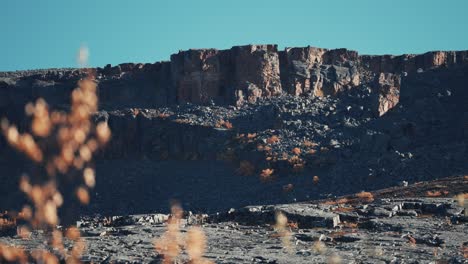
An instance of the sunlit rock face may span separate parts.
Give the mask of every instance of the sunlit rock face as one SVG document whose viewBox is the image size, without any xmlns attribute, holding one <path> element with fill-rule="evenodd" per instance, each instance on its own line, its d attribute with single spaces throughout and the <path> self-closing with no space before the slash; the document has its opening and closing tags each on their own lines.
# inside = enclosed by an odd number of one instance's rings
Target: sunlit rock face
<svg viewBox="0 0 468 264">
<path fill-rule="evenodd" d="M 129 63 L 90 69 L 54 69 L 8 72 L 0 72 L 0 118 L 5 116 L 22 131 L 30 129 L 30 118 L 24 114 L 25 104 L 43 97 L 51 108 L 65 111 L 69 110 L 70 93 L 76 86 L 78 81 L 91 71 L 98 86 L 99 112 L 93 115 L 96 122 L 106 121 L 113 134 L 110 143 L 99 155 L 97 160 L 102 163 L 104 174 L 111 178 L 150 180 L 154 171 L 153 162 L 173 162 L 172 168 L 186 167 L 184 173 L 196 171 L 188 165 L 191 161 L 204 162 L 198 171 L 213 170 L 205 164 L 215 161 L 228 161 L 232 175 L 244 164 L 254 168 L 252 174 L 259 175 L 266 169 L 272 169 L 284 185 L 294 184 L 305 200 L 311 187 L 282 176 L 304 173 L 307 177 L 320 173 L 321 185 L 315 194 L 354 192 L 366 188 L 377 188 L 394 185 L 401 181 L 422 181 L 467 172 L 468 106 L 468 57 L 466 51 L 450 52 L 431 52 L 419 55 L 379 56 L 360 55 L 356 52 L 344 49 L 331 50 L 311 47 L 278 49 L 276 45 L 247 45 L 224 50 L 204 49 L 181 51 L 171 56 L 169 61 L 150 63 Z M 16 168 L 12 165 L 16 160 L 19 168 L 25 168 L 24 162 L 7 145 L 4 137 L 0 135 L 0 168 Z M 0 192 L 16 189 L 18 183 L 6 177 L 0 177 Z M 207 181 L 218 184 L 219 175 L 212 174 Z M 5 175 L 22 175 L 3 169 Z M 218 167 L 224 176 L 226 167 Z M 140 179 L 139 174 L 149 175 Z M 260 197 L 253 195 L 252 201 Z"/>
<path fill-rule="evenodd" d="M 124 107 L 141 107 L 150 108 L 188 103 L 203 105 L 232 105 L 240 107 L 247 103 L 255 103 L 260 99 L 280 96 L 286 94 L 309 97 L 338 97 L 353 93 L 361 93 L 367 90 L 374 98 L 371 106 L 376 116 L 383 115 L 398 104 L 402 86 L 408 78 L 429 72 L 425 77 L 432 76 L 431 72 L 438 69 L 453 69 L 468 64 L 468 51 L 437 51 L 416 55 L 360 55 L 355 51 L 344 49 L 327 49 L 312 47 L 285 48 L 279 51 L 276 45 L 248 45 L 233 47 L 227 50 L 207 49 L 196 49 L 180 52 L 171 56 L 170 61 L 151 63 L 126 63 L 115 66 L 108 65 L 103 68 L 92 69 L 99 87 L 100 106 L 113 110 Z M 43 96 L 51 106 L 64 108 L 68 105 L 70 92 L 75 88 L 77 81 L 85 75 L 85 71 L 81 69 L 50 69 L 0 73 L 0 111 L 17 121 L 21 119 L 22 108 L 28 102 Z"/>
</svg>

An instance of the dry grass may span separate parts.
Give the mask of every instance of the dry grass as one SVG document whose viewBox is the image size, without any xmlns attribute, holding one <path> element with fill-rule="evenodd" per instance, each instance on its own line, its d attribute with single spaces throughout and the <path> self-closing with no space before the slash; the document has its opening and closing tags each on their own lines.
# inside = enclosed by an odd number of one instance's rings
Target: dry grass
<svg viewBox="0 0 468 264">
<path fill-rule="evenodd" d="M 355 208 L 351 207 L 344 207 L 341 206 L 337 207 L 331 210 L 334 212 L 350 212 L 355 211 Z"/>
<path fill-rule="evenodd" d="M 193 227 L 189 229 L 186 236 L 183 235 L 181 231 L 181 224 L 183 213 L 182 208 L 178 205 L 173 205 L 171 208 L 171 215 L 167 222 L 167 231 L 158 239 L 154 243 L 156 251 L 163 256 L 163 263 L 168 264 L 179 263 L 178 259 L 180 256 L 184 247 L 189 257 L 189 263 L 198 264 L 208 264 L 213 262 L 206 260 L 203 256 L 206 249 L 206 237 L 202 229 L 198 227 Z"/>
<path fill-rule="evenodd" d="M 317 242 L 316 240 L 312 246 L 313 253 L 314 252 L 318 254 L 325 254 L 327 250 L 327 249 L 326 245 L 322 242 L 317 240 Z"/>
<path fill-rule="evenodd" d="M 438 191 L 427 191 L 426 194 L 427 197 L 437 197 L 446 196 L 450 193 L 449 192 L 444 190 L 440 191 L 436 190 Z"/>
<path fill-rule="evenodd" d="M 3 263 L 7 262 L 10 263 L 27 263 L 28 261 L 28 257 L 24 250 L 20 248 L 8 246 L 0 244 L 0 262 Z"/>
<path fill-rule="evenodd" d="M 275 216 L 276 223 L 275 225 L 275 229 L 277 236 L 281 238 L 281 243 L 282 241 L 283 248 L 287 250 L 287 252 L 292 253 L 294 249 L 293 250 L 293 245 L 291 241 L 292 235 L 288 227 L 288 220 L 286 216 L 286 215 L 281 212 L 277 212 Z"/>
<path fill-rule="evenodd" d="M 373 194 L 369 192 L 363 192 L 365 191 L 359 193 L 358 192 L 355 196 L 361 200 L 366 202 L 370 202 L 374 201 L 374 199 Z"/>
<path fill-rule="evenodd" d="M 96 151 L 109 141 L 111 133 L 106 123 L 100 123 L 96 125 L 91 121 L 91 114 L 97 111 L 98 99 L 96 94 L 97 86 L 92 72 L 88 70 L 88 76 L 78 82 L 78 87 L 72 91 L 70 112 L 51 111 L 44 99 L 40 98 L 34 103 L 28 103 L 25 107 L 26 114 L 32 117 L 30 132 L 20 133 L 15 125 L 11 124 L 5 118 L 1 122 L 1 129 L 8 143 L 15 149 L 23 153 L 39 167 L 46 171 L 49 176 L 44 179 L 43 175 L 22 176 L 19 189 L 24 192 L 32 203 L 33 207 L 25 206 L 18 216 L 27 221 L 32 228 L 43 228 L 51 231 L 52 235 L 48 242 L 58 250 L 62 258 L 66 258 L 68 263 L 78 263 L 81 255 L 85 248 L 84 241 L 79 238 L 79 231 L 73 231 L 74 244 L 70 250 L 65 250 L 61 233 L 55 228 L 60 222 L 57 211 L 63 204 L 63 198 L 59 190 L 56 179 L 60 177 L 80 177 L 83 184 L 77 186 L 75 194 L 81 203 L 86 204 L 90 202 L 89 189 L 95 185 L 94 171 L 90 166 L 92 158 Z M 20 249 L 0 245 L 0 260 L 4 261 L 24 263 L 30 258 L 39 263 L 58 263 L 58 257 L 44 250 L 34 250 L 28 256 Z M 21 225 L 18 229 L 18 235 L 26 238 L 30 232 L 28 227 Z M 88 51 L 82 49 L 80 54 Z M 82 60 L 85 56 L 79 55 Z"/>
<path fill-rule="evenodd" d="M 211 264 L 212 262 L 204 258 L 203 255 L 206 249 L 206 237 L 203 231 L 200 227 L 194 227 L 187 231 L 186 246 L 186 250 L 189 257 L 190 261 L 189 263 L 194 264 Z"/>
<path fill-rule="evenodd" d="M 464 207 L 465 203 L 465 200 L 468 199 L 468 193 L 461 193 L 463 194 L 459 194 L 454 197 L 457 201 L 457 203 L 460 205 L 458 206 Z"/>
<path fill-rule="evenodd" d="M 183 212 L 180 206 L 174 204 L 171 209 L 171 215 L 167 222 L 167 231 L 157 240 L 154 243 L 155 248 L 158 253 L 163 255 L 163 263 L 168 264 L 174 263 L 181 252 L 181 248 L 183 241 L 182 235 L 180 231 L 180 222 L 183 215 Z"/>
</svg>

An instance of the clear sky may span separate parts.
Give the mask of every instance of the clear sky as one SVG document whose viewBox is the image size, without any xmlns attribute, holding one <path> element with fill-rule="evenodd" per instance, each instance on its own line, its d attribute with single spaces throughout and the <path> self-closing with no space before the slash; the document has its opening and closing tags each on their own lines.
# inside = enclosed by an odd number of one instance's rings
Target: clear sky
<svg viewBox="0 0 468 264">
<path fill-rule="evenodd" d="M 169 59 L 170 54 L 191 48 L 212 48 L 225 49 L 235 45 L 258 44 L 278 44 L 280 48 L 307 45 L 328 48 L 344 47 L 356 50 L 363 54 L 389 54 L 418 53 L 434 50 L 459 50 L 468 49 L 468 0 L 303 0 L 91 0 L 0 0 L 0 71 L 57 67 L 76 67 L 76 52 L 83 43 L 90 49 L 90 66 L 103 66 L 108 63 L 115 64 L 126 62 L 152 62 Z"/>
</svg>

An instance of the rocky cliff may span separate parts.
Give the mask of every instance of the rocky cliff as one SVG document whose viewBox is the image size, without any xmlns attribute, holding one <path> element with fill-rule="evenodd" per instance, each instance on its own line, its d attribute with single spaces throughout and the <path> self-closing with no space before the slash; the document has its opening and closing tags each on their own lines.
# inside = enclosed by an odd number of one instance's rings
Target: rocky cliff
<svg viewBox="0 0 468 264">
<path fill-rule="evenodd" d="M 241 105 L 245 102 L 254 103 L 258 98 L 278 96 L 285 93 L 293 95 L 316 96 L 337 96 L 359 86 L 369 86 L 379 102 L 375 109 L 376 113 L 382 115 L 398 103 L 402 78 L 437 68 L 451 68 L 468 64 L 468 51 L 430 52 L 421 55 L 381 56 L 360 55 L 355 51 L 340 49 L 330 50 L 312 47 L 296 48 L 287 48 L 279 52 L 276 45 L 249 45 L 234 47 L 228 50 L 204 49 L 182 51 L 171 56 L 170 62 L 159 62 L 152 64 L 141 64 L 127 63 L 114 66 L 108 65 L 103 68 L 95 68 L 96 80 L 99 84 L 100 103 L 104 107 L 157 107 L 187 102 L 198 104 Z M 13 106 L 19 106 L 38 97 L 45 97 L 51 105 L 67 104 L 69 91 L 74 88 L 77 80 L 84 74 L 78 69 L 51 69 L 43 70 L 0 73 L 0 113 L 11 110 Z"/>
<path fill-rule="evenodd" d="M 417 181 L 468 173 L 468 89 L 468 51 L 437 51 L 419 55 L 381 56 L 360 55 L 356 52 L 344 49 L 331 50 L 309 47 L 278 50 L 276 45 L 247 45 L 224 50 L 208 49 L 182 51 L 171 56 L 170 61 L 151 64 L 129 63 L 92 69 L 99 87 L 100 111 L 94 115 L 96 120 L 108 122 L 113 134 L 112 140 L 97 162 L 97 167 L 105 179 L 132 185 L 139 194 L 155 195 L 149 184 L 139 185 L 153 177 L 155 162 L 174 162 L 183 175 L 174 186 L 159 190 L 162 200 L 171 197 L 182 181 L 189 192 L 180 192 L 180 199 L 215 209 L 261 202 L 283 202 L 294 198 L 274 194 L 282 185 L 291 184 L 295 187 L 294 199 L 306 199 L 328 193 L 344 193 L 393 185 L 401 181 Z M 0 73 L 0 116 L 6 116 L 22 129 L 27 129 L 27 119 L 23 113 L 25 103 L 43 96 L 52 108 L 67 109 L 70 93 L 85 73 L 83 69 L 51 69 Z M 201 188 L 198 197 L 191 186 L 196 183 L 187 174 L 196 174 L 198 178 L 202 172 L 207 174 L 203 181 L 213 183 L 216 200 L 227 192 L 235 192 L 232 200 L 226 199 L 214 205 L 211 199 L 206 199 L 206 188 Z M 272 177 L 278 179 L 277 184 L 257 185 L 246 179 L 235 188 L 231 179 L 235 174 L 262 175 L 268 169 L 273 170 Z M 0 136 L 0 167 L 5 174 L 11 173 L 11 161 L 15 156 Z M 0 177 L 0 191 L 7 191 L 18 186 L 6 177 Z M 312 188 L 312 175 L 320 175 L 320 189 Z M 194 171 L 188 163 L 192 159 L 204 165 Z M 228 168 L 199 162 L 229 162 Z M 165 182 L 175 181 L 170 171 L 165 170 Z M 286 177 L 293 174 L 301 174 L 306 177 Z M 127 208 L 135 208 L 131 202 Z"/>
</svg>

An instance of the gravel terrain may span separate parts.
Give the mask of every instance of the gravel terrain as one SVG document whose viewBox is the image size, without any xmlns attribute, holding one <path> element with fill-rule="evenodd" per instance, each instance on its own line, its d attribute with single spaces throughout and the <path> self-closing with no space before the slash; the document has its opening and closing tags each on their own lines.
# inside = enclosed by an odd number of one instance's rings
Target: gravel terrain
<svg viewBox="0 0 468 264">
<path fill-rule="evenodd" d="M 467 263 L 468 243 L 466 236 L 468 230 L 466 208 L 462 206 L 453 198 L 454 194 L 468 191 L 466 177 L 457 177 L 442 180 L 380 190 L 372 193 L 372 198 L 355 196 L 338 197 L 334 199 L 285 204 L 249 206 L 209 215 L 186 212 L 181 222 L 181 236 L 185 235 L 188 229 L 194 226 L 200 226 L 207 236 L 207 247 L 204 257 L 216 263 L 392 263 Z M 152 213 L 146 214 L 105 217 L 99 216 L 85 217 L 76 223 L 81 231 L 87 246 L 82 258 L 84 263 L 162 263 L 163 256 L 156 251 L 153 244 L 167 229 L 165 221 L 171 215 Z M 41 232 L 34 232 L 29 239 L 24 240 L 16 236 L 0 235 L 0 242 L 13 245 L 19 245 L 27 249 L 40 248 L 54 250 L 41 242 L 45 234 Z M 275 216 L 276 212 L 282 212 L 288 219 L 287 233 L 280 233 L 275 226 Z M 427 190 L 448 192 L 441 197 L 427 197 Z M 180 264 L 188 257 L 184 253 L 178 257 Z"/>
</svg>

